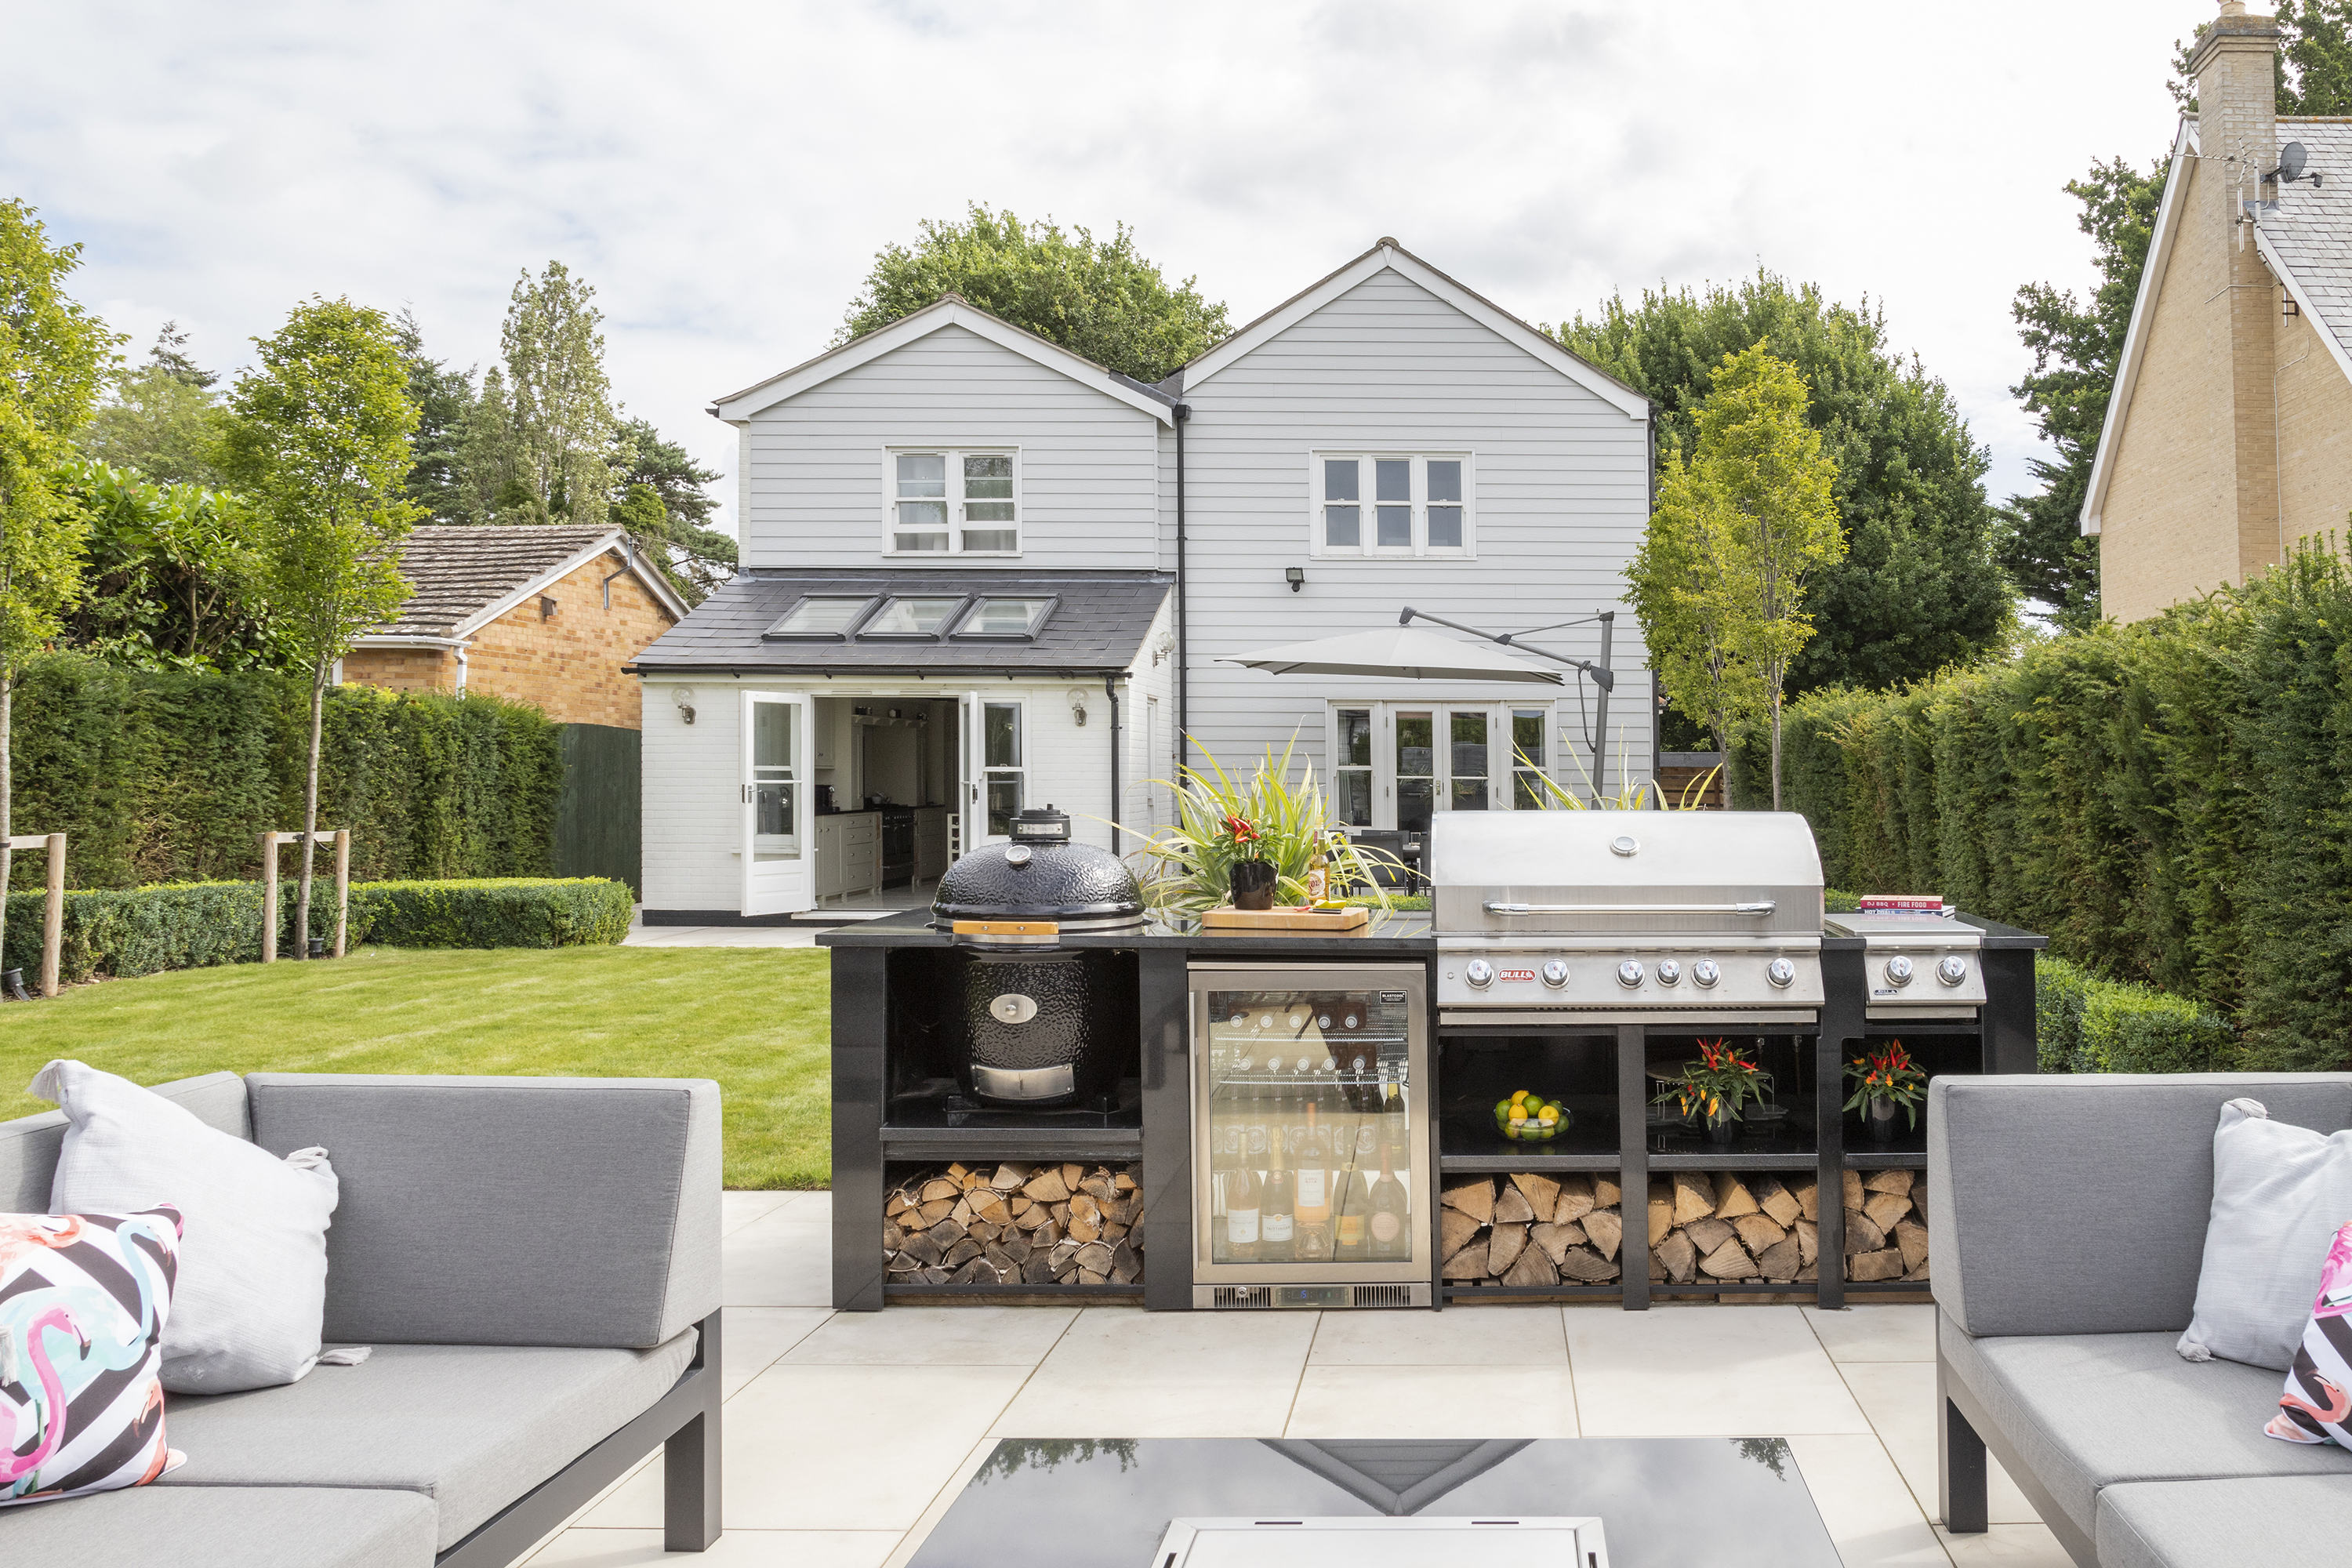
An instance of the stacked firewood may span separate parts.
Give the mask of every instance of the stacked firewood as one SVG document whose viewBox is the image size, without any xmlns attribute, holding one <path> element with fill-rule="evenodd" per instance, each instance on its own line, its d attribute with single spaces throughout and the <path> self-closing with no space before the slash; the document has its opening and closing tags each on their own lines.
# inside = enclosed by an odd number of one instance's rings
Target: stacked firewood
<svg viewBox="0 0 2352 1568">
<path fill-rule="evenodd" d="M 1647 1201 L 1648 1233 L 1651 1246 L 1649 1279 L 1670 1286 L 1704 1282 L 1811 1282 L 1818 1278 L 1818 1189 L 1812 1178 L 1785 1184 L 1769 1174 L 1676 1171 L 1652 1181 Z"/>
<path fill-rule="evenodd" d="M 1496 1179 L 1484 1176 L 1449 1182 L 1443 1189 L 1439 1219 L 1443 1279 L 1449 1281 L 1519 1286 L 1603 1284 L 1619 1279 L 1622 1224 L 1620 1184 L 1612 1176 L 1572 1173 L 1556 1179 L 1530 1172 Z"/>
<path fill-rule="evenodd" d="M 1902 1280 L 1926 1282 L 1929 1279 L 1927 1218 L 1925 1184 L 1916 1173 L 1906 1170 L 1863 1172 L 1844 1172 L 1846 1278 L 1859 1281 Z"/>
<path fill-rule="evenodd" d="M 960 1163 L 916 1173 L 899 1183 L 886 1198 L 883 1234 L 887 1278 L 894 1283 L 1053 1286 L 1137 1283 L 1143 1278 L 1143 1205 L 1136 1168 L 1012 1163 L 970 1167 Z"/>
</svg>

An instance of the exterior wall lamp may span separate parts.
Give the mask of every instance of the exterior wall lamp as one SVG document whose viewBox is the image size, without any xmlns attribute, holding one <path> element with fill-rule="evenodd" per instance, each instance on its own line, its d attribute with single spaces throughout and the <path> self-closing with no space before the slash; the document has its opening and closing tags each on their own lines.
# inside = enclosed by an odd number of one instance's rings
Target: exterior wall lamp
<svg viewBox="0 0 2352 1568">
<path fill-rule="evenodd" d="M 1285 579 L 1294 594 L 1301 591 L 1305 581 L 1305 574 L 1302 567 L 1296 565 L 1286 567 Z"/>
<path fill-rule="evenodd" d="M 690 688 L 680 687 L 673 689 L 672 696 L 684 724 L 691 726 L 696 721 L 696 711 L 693 705 L 694 692 Z"/>
</svg>

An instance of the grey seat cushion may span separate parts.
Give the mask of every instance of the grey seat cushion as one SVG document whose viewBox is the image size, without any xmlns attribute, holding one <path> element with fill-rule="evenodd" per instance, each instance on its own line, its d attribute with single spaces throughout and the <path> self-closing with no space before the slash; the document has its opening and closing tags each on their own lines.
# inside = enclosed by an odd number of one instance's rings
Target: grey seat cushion
<svg viewBox="0 0 2352 1568">
<path fill-rule="evenodd" d="M 2102 1568 L 2226 1568 L 2343 1562 L 2346 1521 L 2352 1521 L 2352 1475 L 2126 1484 L 2107 1488 L 2099 1496 L 2095 1545 Z"/>
<path fill-rule="evenodd" d="M 154 1484 L 191 1488 L 305 1486 L 398 1489 L 427 1495 L 437 1509 L 436 1542 L 445 1550 L 647 1408 L 673 1385 L 691 1361 L 697 1335 L 693 1330 L 647 1351 L 383 1344 L 358 1367 L 321 1366 L 292 1385 L 224 1395 L 167 1399 L 166 1431 L 189 1461 Z"/>
<path fill-rule="evenodd" d="M 2276 1409 L 2283 1379 L 2277 1372 L 2226 1362 L 2188 1363 L 2177 1355 L 2175 1332 L 1973 1339 L 1939 1313 L 1939 1347 L 1953 1371 L 1972 1389 L 2028 1468 L 2086 1537 L 2095 1534 L 2096 1496 L 2103 1486 L 2132 1481 L 2321 1475 L 2352 1477 L 2352 1452 L 2331 1446 L 2298 1446 L 2265 1436 L 2262 1427 Z"/>
<path fill-rule="evenodd" d="M 430 1568 L 436 1554 L 435 1514 L 430 1500 L 413 1491 L 332 1489 L 149 1487 L 0 1510 L 0 1562 L 16 1564 L 72 1564 L 74 1568 L 155 1568 L 158 1564 L 234 1563 L 239 1568 Z"/>
</svg>

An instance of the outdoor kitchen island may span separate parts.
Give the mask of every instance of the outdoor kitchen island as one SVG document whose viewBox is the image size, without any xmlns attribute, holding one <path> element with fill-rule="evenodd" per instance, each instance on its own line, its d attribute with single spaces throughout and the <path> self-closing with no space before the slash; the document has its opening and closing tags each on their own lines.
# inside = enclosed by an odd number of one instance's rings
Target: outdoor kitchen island
<svg viewBox="0 0 2352 1568">
<path fill-rule="evenodd" d="M 1426 1194 L 1486 1179 L 1494 1197 L 1485 1215 L 1416 1197 L 1412 1254 L 1431 1305 L 1530 1298 L 1602 1298 L 1643 1309 L 1653 1295 L 1805 1294 L 1835 1307 L 1849 1290 L 1926 1289 L 1920 1282 L 1849 1285 L 1843 1268 L 1811 1268 L 1806 1279 L 1654 1279 L 1643 1221 L 1654 1231 L 1657 1199 L 1691 1201 L 1696 1179 L 1811 1191 L 1819 1256 L 1844 1257 L 1846 1205 L 1818 1194 L 1855 1195 L 1846 1174 L 1925 1171 L 1924 1138 L 1907 1130 L 1887 1143 L 1869 1143 L 1861 1117 L 1843 1112 L 1844 1060 L 1864 1046 L 1900 1035 L 1934 1071 L 2033 1071 L 2032 954 L 2043 939 L 1959 916 L 1957 926 L 1979 932 L 1987 999 L 1972 1016 L 1873 1017 L 1871 952 L 1863 936 L 1822 935 L 1819 1021 L 1739 1027 L 1742 1041 L 1763 1039 L 1787 1113 L 1717 1146 L 1699 1129 L 1653 1125 L 1654 1064 L 1691 1046 L 1695 1027 L 1686 1019 L 1453 1023 L 1440 1003 L 1442 949 L 1432 914 L 1379 911 L 1351 934 L 1208 931 L 1151 920 L 1126 931 L 1060 931 L 1054 947 L 1116 966 L 1120 1062 L 1112 1086 L 1082 1105 L 1025 1110 L 975 1103 L 953 1060 L 957 946 L 921 910 L 824 932 L 833 973 L 834 1305 L 877 1310 L 891 1300 L 1139 1300 L 1150 1310 L 1192 1310 L 1210 1250 L 1196 1227 L 1213 1198 L 1195 1118 L 1194 1009 L 1201 969 L 1409 968 L 1421 983 L 1412 1006 L 1431 1037 L 1410 1153 Z M 1532 1195 L 1589 1218 L 1613 1187 L 1619 1207 L 1616 1278 L 1522 1285 L 1441 1279 L 1447 1238 L 1471 1219 L 1531 1247 L 1547 1226 L 1577 1225 L 1574 1258 L 1599 1255 L 1604 1228 L 1551 1217 L 1512 1219 Z M 1031 1238 L 1052 1235 L 1061 1247 L 1081 1233 L 1112 1258 L 1125 1246 L 1140 1279 L 1030 1278 Z M 1546 1142 L 1513 1142 L 1496 1132 L 1494 1101 L 1521 1086 L 1558 1098 L 1572 1115 L 1570 1128 Z M 996 1283 L 928 1277 L 898 1254 L 941 1222 L 979 1244 L 937 1251 L 967 1276 L 976 1258 L 1003 1276 Z M 1858 1213 L 1891 1194 L 1877 1189 L 1855 1200 Z M 1241 1296 L 1232 1304 L 1289 1304 Z"/>
</svg>

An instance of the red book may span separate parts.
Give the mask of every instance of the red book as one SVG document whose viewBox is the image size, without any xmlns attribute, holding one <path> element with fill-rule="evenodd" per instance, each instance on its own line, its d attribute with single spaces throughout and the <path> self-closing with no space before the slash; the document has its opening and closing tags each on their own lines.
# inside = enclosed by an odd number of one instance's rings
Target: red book
<svg viewBox="0 0 2352 1568">
<path fill-rule="evenodd" d="M 1939 895 L 1863 895 L 1859 900 L 1860 910 L 1864 912 L 1923 912 L 1940 913 L 1945 905 Z"/>
</svg>

